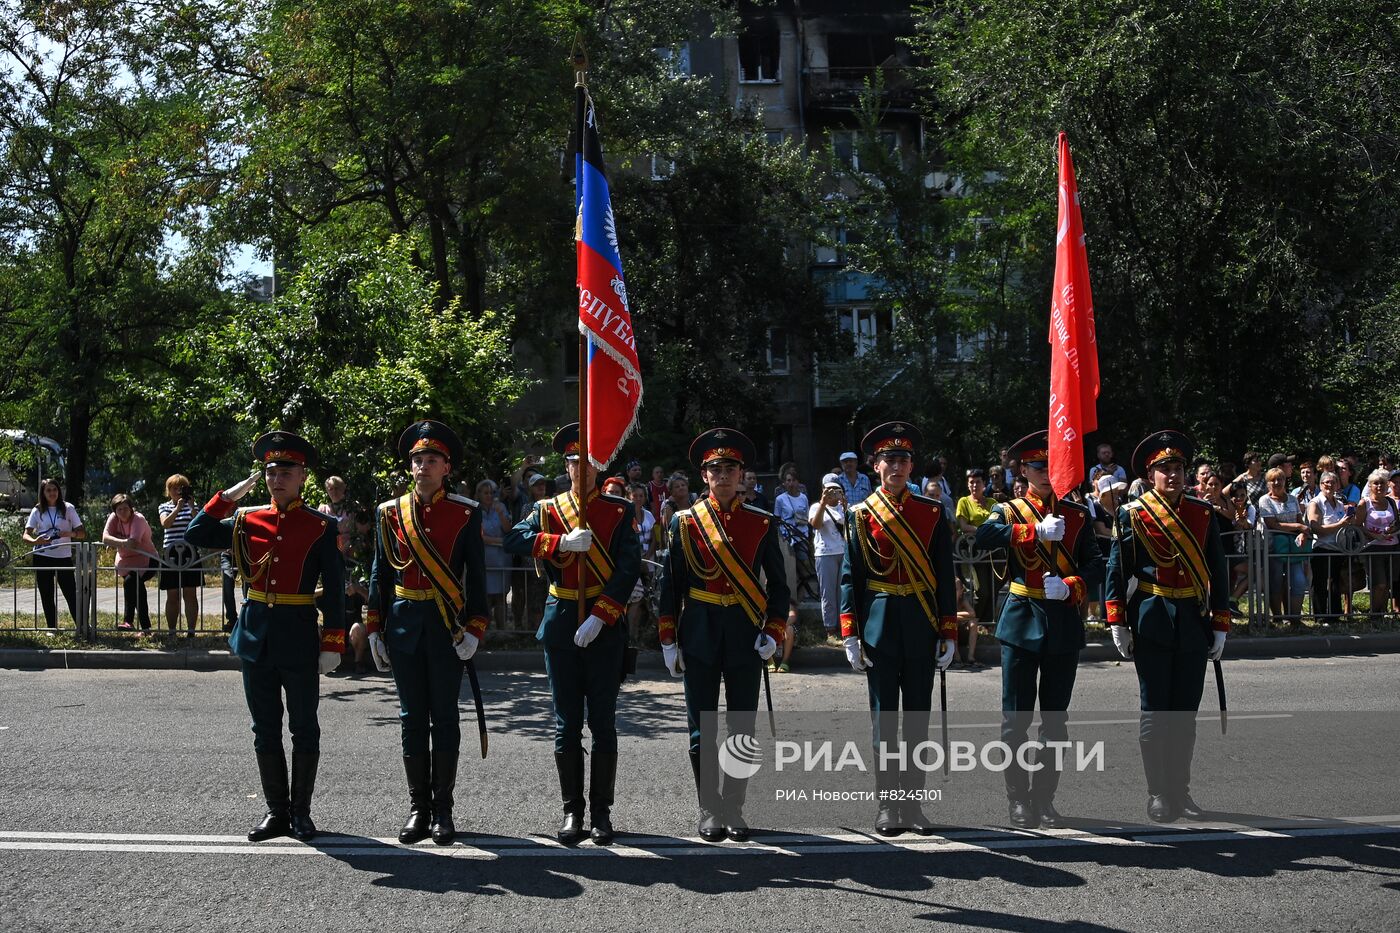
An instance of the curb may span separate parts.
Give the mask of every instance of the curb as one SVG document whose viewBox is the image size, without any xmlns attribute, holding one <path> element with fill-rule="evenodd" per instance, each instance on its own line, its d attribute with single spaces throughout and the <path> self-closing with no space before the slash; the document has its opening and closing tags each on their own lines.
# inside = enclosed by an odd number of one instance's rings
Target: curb
<svg viewBox="0 0 1400 933">
<path fill-rule="evenodd" d="M 241 669 L 239 659 L 227 651 L 83 650 L 10 649 L 0 649 L 0 668 L 28 670 L 47 669 L 93 670 L 98 669 L 216 671 Z M 1285 636 L 1273 638 L 1234 637 L 1227 643 L 1226 658 L 1279 658 L 1371 655 L 1400 652 L 1400 632 L 1364 635 Z M 476 657 L 478 669 L 490 671 L 544 671 L 543 654 L 539 651 L 512 650 L 498 651 L 486 650 Z M 829 646 L 817 646 L 796 649 L 792 661 L 795 669 L 839 669 L 848 666 L 843 649 Z M 1080 653 L 1080 662 L 1101 662 L 1121 660 L 1111 641 L 1091 641 Z M 988 638 L 979 647 L 977 659 L 991 666 L 999 666 L 1000 651 L 994 638 Z M 638 670 L 661 671 L 665 669 L 659 650 L 641 650 L 638 661 Z"/>
</svg>

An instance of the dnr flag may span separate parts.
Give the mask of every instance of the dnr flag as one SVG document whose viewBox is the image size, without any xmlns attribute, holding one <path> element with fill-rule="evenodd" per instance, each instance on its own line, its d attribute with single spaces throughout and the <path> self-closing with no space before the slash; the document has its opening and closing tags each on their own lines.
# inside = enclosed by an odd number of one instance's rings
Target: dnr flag
<svg viewBox="0 0 1400 933">
<path fill-rule="evenodd" d="M 614 458 L 637 424 L 642 388 L 638 357 L 619 252 L 617 232 L 597 129 L 595 109 L 585 87 L 577 88 L 576 127 L 583 127 L 575 154 L 577 278 L 580 333 L 587 339 L 587 441 L 589 458 L 600 471 Z"/>
</svg>

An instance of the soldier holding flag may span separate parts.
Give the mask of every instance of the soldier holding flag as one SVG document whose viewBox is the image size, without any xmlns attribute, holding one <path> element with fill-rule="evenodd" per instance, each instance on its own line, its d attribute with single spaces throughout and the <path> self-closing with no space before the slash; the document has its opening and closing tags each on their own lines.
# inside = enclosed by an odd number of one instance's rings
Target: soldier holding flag
<svg viewBox="0 0 1400 933">
<path fill-rule="evenodd" d="M 1105 606 L 1115 644 L 1123 657 L 1134 661 L 1140 685 L 1140 747 L 1149 793 L 1148 816 L 1156 822 L 1169 822 L 1180 816 L 1198 820 L 1205 814 L 1189 794 L 1190 770 L 1207 659 L 1220 660 L 1229 628 L 1229 579 L 1223 547 L 1210 503 L 1185 494 L 1185 467 L 1195 457 L 1191 440 L 1179 431 L 1155 432 L 1139 444 L 1131 462 L 1135 473 L 1147 480 L 1150 488 L 1118 510 L 1108 563 Z"/>
<path fill-rule="evenodd" d="M 447 492 L 446 481 L 454 465 L 462 462 L 463 449 L 459 437 L 443 423 L 425 420 L 409 426 L 398 439 L 398 452 L 412 473 L 412 489 L 377 506 L 377 535 L 367 611 L 370 650 L 378 670 L 392 670 L 399 696 L 403 761 L 409 789 L 410 812 L 398 838 L 407 845 L 430 836 L 440 845 L 450 844 L 455 836 L 453 808 L 460 739 L 458 704 L 464 661 L 471 660 L 488 625 L 481 515 L 474 500 Z"/>
<path fill-rule="evenodd" d="M 572 490 L 540 503 L 505 536 L 505 552 L 534 558 L 549 577 L 549 596 L 536 637 L 543 645 L 555 714 L 555 759 L 565 814 L 557 838 L 568 846 L 584 836 L 584 783 L 582 733 L 585 717 L 593 738 L 588 798 L 592 821 L 591 838 L 596 844 L 607 845 L 615 838 L 610 816 L 618 761 L 615 715 L 626 646 L 625 606 L 641 571 L 640 543 L 631 526 L 631 501 L 598 493 L 596 481 L 598 469 L 580 459 L 577 422 L 560 429 L 553 438 L 553 448 L 565 457 Z M 580 502 L 587 502 L 586 529 L 579 523 Z M 579 625 L 578 601 L 585 602 L 586 620 Z"/>
<path fill-rule="evenodd" d="M 739 431 L 721 427 L 701 434 L 691 445 L 690 457 L 709 487 L 709 495 L 672 517 L 668 533 L 669 553 L 662 571 L 658 631 L 667 668 L 674 677 L 682 675 L 690 730 L 690 756 L 700 808 L 699 835 L 707 842 L 748 840 L 750 831 L 742 813 L 748 781 L 725 775 L 722 790 L 716 783 L 719 773 L 716 736 L 701 737 L 701 713 L 717 711 L 723 681 L 731 730 L 752 734 L 764 664 L 773 655 L 786 626 L 789 592 L 773 515 L 743 502 L 736 492 L 745 467 L 754 457 L 753 443 Z"/>
<path fill-rule="evenodd" d="M 1006 550 L 1008 557 L 1009 592 L 995 633 L 1002 650 L 1002 741 L 1016 751 L 1025 741 L 1038 696 L 1041 708 L 1040 743 L 1067 741 L 1067 711 L 1076 676 L 1079 653 L 1086 641 L 1080 609 L 1090 590 L 1101 580 L 1103 563 L 1086 506 L 1056 496 L 1048 475 L 1048 432 L 1040 430 L 1014 443 L 1008 454 L 1019 461 L 1030 488 L 1025 496 L 994 507 L 988 520 L 976 530 L 976 547 L 980 550 Z M 1059 827 L 1063 822 L 1053 803 L 1060 776 L 1049 755 L 1037 755 L 1029 771 L 1015 758 L 1005 772 L 1010 822 L 1018 828 Z"/>
<path fill-rule="evenodd" d="M 922 435 L 912 424 L 895 420 L 871 430 L 862 441 L 861 450 L 872 459 L 881 486 L 850 510 L 842 572 L 841 626 L 847 657 L 853 669 L 866 673 L 874 722 L 873 743 L 882 764 L 877 771 L 878 810 L 874 828 L 882 835 L 895 836 L 907 829 L 926 834 L 932 828 L 919 803 L 925 775 L 913 762 L 914 747 L 927 740 L 935 672 L 946 670 L 953 657 L 957 638 L 955 581 L 950 521 L 939 501 L 909 492 L 908 479 Z M 883 751 L 895 749 L 902 730 L 904 764 L 895 775 L 885 768 Z M 902 729 L 899 713 L 903 704 Z"/>
</svg>

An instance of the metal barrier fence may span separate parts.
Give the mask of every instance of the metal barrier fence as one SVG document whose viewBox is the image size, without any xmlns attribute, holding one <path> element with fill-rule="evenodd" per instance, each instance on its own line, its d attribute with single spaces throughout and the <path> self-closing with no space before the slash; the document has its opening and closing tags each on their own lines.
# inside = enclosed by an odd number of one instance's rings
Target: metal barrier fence
<svg viewBox="0 0 1400 933">
<path fill-rule="evenodd" d="M 124 631 L 174 632 L 214 635 L 229 630 L 243 599 L 243 587 L 220 552 L 196 553 L 191 549 L 184 561 L 157 557 L 136 583 L 116 570 L 110 550 L 95 542 L 72 542 L 70 560 L 56 565 L 36 559 L 32 550 L 0 566 L 0 618 L 0 630 L 36 632 L 70 628 L 80 639 L 92 641 L 101 633 Z M 1260 634 L 1277 625 L 1287 627 L 1400 615 L 1400 548 L 1369 545 L 1357 537 L 1343 537 L 1339 543 L 1315 545 L 1309 535 L 1301 546 L 1295 533 L 1251 528 L 1222 535 L 1229 573 L 1230 599 L 1237 620 Z M 534 634 L 548 599 L 548 583 L 529 565 L 487 567 L 490 633 Z M 955 542 L 955 565 L 978 623 L 992 626 L 1007 595 L 1004 552 L 977 551 L 969 534 Z M 648 560 L 633 599 L 628 623 L 634 639 L 659 618 L 659 562 Z M 366 569 L 351 562 L 347 568 L 351 591 L 347 607 L 347 624 L 363 618 Z M 801 561 L 804 602 L 817 595 L 810 561 Z M 1090 594 L 1086 615 L 1092 621 L 1101 614 L 1102 588 Z M 169 583 L 189 584 L 175 589 L 158 589 L 163 574 Z M 53 599 L 42 596 L 46 586 Z"/>
</svg>

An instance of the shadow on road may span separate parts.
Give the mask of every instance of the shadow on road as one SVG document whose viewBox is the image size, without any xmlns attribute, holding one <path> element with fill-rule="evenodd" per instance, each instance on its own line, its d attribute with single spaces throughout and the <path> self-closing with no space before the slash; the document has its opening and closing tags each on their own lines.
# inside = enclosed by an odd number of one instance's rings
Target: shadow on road
<svg viewBox="0 0 1400 933">
<path fill-rule="evenodd" d="M 486 720 L 491 732 L 538 740 L 553 740 L 554 718 L 547 676 L 542 672 L 483 672 L 480 676 Z M 629 678 L 618 698 L 617 734 L 651 739 L 686 729 L 686 717 L 683 696 L 679 693 L 659 693 L 650 688 L 650 681 Z M 371 708 L 367 721 L 374 726 L 398 725 L 398 695 L 390 674 L 373 674 L 364 676 L 338 677 L 323 686 L 320 700 L 322 704 L 348 703 L 367 704 Z M 464 678 L 459 698 L 463 731 L 475 731 L 475 705 L 469 682 Z"/>
</svg>

